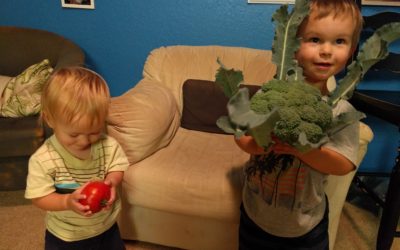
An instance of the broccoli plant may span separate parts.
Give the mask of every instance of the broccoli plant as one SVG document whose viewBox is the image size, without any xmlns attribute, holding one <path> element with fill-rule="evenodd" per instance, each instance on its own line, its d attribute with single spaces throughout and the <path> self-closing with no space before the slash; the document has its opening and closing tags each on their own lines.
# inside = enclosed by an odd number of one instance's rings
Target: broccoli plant
<svg viewBox="0 0 400 250">
<path fill-rule="evenodd" d="M 338 82 L 338 86 L 327 99 L 322 97 L 320 91 L 305 82 L 302 71 L 293 57 L 300 44 L 296 36 L 297 30 L 302 21 L 309 14 L 309 0 L 297 0 L 290 14 L 287 5 L 282 5 L 274 14 L 272 18 L 275 23 L 275 35 L 272 47 L 273 57 L 273 62 L 277 67 L 277 72 L 274 79 L 262 85 L 260 90 L 250 100 L 248 88 L 239 88 L 243 80 L 242 72 L 227 68 L 218 60 L 220 67 L 216 75 L 216 82 L 223 90 L 226 96 L 230 98 L 227 107 L 229 116 L 224 116 L 217 120 L 217 125 L 226 132 L 234 134 L 239 137 L 245 134 L 251 135 L 260 146 L 267 150 L 274 142 L 271 137 L 272 133 L 282 141 L 288 143 L 303 152 L 320 146 L 327 141 L 328 137 L 349 124 L 362 119 L 365 115 L 359 111 L 345 113 L 336 118 L 332 117 L 332 110 L 340 99 L 347 99 L 351 97 L 356 86 L 363 76 L 371 66 L 388 55 L 388 47 L 390 43 L 400 37 L 400 23 L 393 23 L 382 26 L 366 41 L 360 50 L 355 61 L 347 67 L 347 74 Z"/>
</svg>

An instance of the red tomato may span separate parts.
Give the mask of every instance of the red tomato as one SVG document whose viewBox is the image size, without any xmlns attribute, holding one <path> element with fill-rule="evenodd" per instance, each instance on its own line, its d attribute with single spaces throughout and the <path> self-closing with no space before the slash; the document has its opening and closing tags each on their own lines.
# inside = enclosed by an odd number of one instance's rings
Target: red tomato
<svg viewBox="0 0 400 250">
<path fill-rule="evenodd" d="M 80 202 L 83 205 L 89 205 L 90 209 L 92 213 L 96 213 L 100 211 L 102 208 L 106 206 L 107 202 L 110 198 L 111 194 L 111 190 L 109 185 L 107 185 L 103 182 L 99 181 L 94 181 L 87 184 L 83 190 L 82 190 L 81 194 L 82 194 L 86 195 L 86 199 L 81 199 Z"/>
</svg>

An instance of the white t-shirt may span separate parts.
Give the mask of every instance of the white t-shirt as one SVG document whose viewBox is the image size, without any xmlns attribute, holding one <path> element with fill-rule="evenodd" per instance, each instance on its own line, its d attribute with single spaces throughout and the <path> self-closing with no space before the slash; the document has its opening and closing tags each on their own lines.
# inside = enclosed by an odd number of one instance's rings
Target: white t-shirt
<svg viewBox="0 0 400 250">
<path fill-rule="evenodd" d="M 281 237 L 298 237 L 304 235 L 317 225 L 321 220 L 324 214 L 326 206 L 324 188 L 327 177 L 327 175 L 320 172 L 295 159 L 289 168 L 284 171 L 278 166 L 269 173 L 264 173 L 260 179 L 260 171 L 254 171 L 257 161 L 262 161 L 264 156 L 252 156 L 245 168 L 245 183 L 243 191 L 243 205 L 248 215 L 257 225 L 270 234 Z M 356 165 L 359 142 L 359 124 L 356 122 L 341 130 L 329 138 L 331 140 L 322 146 L 339 153 Z M 347 101 L 341 100 L 333 110 L 333 116 L 335 117 L 342 113 L 356 110 Z"/>
</svg>

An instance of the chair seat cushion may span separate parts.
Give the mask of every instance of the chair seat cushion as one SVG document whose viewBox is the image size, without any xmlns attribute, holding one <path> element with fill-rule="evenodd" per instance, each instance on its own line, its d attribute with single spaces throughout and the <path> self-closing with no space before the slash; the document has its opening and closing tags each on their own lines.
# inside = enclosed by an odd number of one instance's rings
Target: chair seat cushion
<svg viewBox="0 0 400 250">
<path fill-rule="evenodd" d="M 127 199 L 130 204 L 181 214 L 212 218 L 228 221 L 237 220 L 239 216 L 239 208 L 241 200 L 242 167 L 248 159 L 249 155 L 240 150 L 235 143 L 232 135 L 215 134 L 179 128 L 169 146 L 159 150 L 158 152 L 132 166 L 125 172 L 123 186 Z"/>
</svg>

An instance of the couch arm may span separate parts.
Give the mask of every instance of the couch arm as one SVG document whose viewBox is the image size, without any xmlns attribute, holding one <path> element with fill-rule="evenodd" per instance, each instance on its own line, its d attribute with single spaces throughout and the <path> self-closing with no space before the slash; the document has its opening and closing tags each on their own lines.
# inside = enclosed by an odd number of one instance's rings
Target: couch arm
<svg viewBox="0 0 400 250">
<path fill-rule="evenodd" d="M 168 145 L 174 136 L 176 131 L 180 125 L 180 117 L 175 99 L 170 91 L 165 87 L 157 83 L 152 82 L 151 80 L 143 79 L 136 86 L 120 96 L 112 98 L 110 106 L 108 121 L 108 134 L 116 139 L 120 143 L 126 154 L 131 165 L 145 158 L 160 149 Z"/>
</svg>

